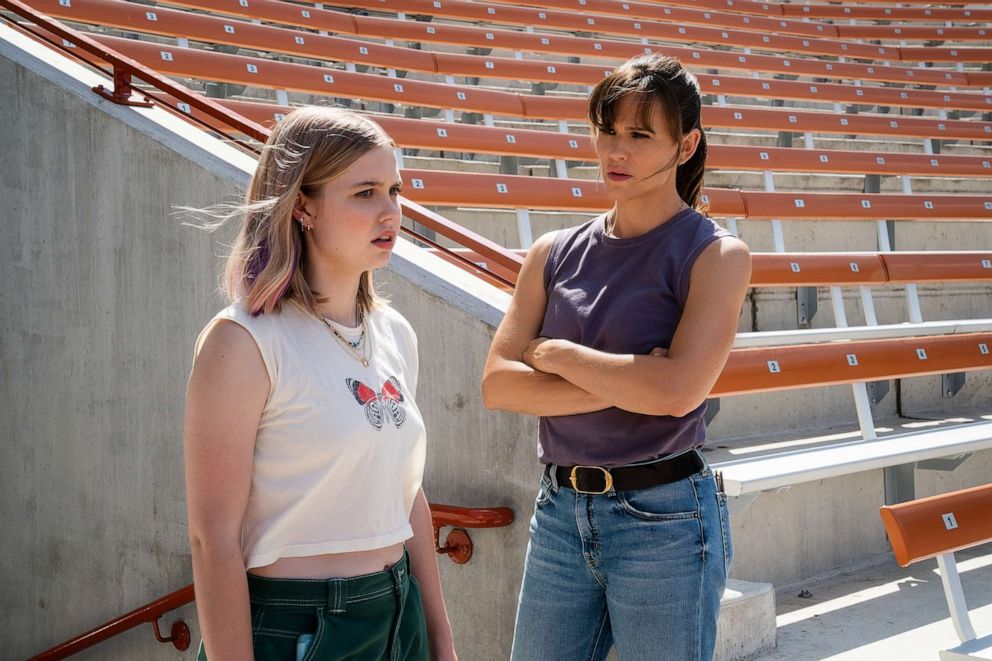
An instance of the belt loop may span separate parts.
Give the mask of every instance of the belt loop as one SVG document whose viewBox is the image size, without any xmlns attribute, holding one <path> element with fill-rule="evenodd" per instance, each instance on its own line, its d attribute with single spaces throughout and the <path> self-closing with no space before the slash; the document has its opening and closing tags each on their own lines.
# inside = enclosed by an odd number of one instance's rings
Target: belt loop
<svg viewBox="0 0 992 661">
<path fill-rule="evenodd" d="M 711 468 L 709 463 L 702 450 L 702 448 L 693 448 L 693 451 L 696 455 L 698 460 L 702 467 L 701 470 L 706 470 Z"/>
<path fill-rule="evenodd" d="M 406 580 L 408 580 L 409 567 L 408 562 L 408 552 L 404 547 L 404 553 L 401 559 L 390 568 L 393 580 L 394 591 L 399 594 Z"/>
<path fill-rule="evenodd" d="M 327 580 L 327 608 L 329 613 L 334 614 L 341 614 L 346 612 L 348 593 L 348 588 L 347 579 L 335 578 Z"/>
<path fill-rule="evenodd" d="M 546 470 L 547 474 L 549 477 L 552 486 L 555 491 L 557 491 L 559 487 L 557 479 L 557 471 L 558 465 L 553 463 L 547 465 Z"/>
</svg>

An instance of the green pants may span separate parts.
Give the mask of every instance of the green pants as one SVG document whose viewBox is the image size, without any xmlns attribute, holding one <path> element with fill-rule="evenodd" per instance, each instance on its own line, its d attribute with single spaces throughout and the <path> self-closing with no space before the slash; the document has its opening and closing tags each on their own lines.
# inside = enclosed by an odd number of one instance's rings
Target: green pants
<svg viewBox="0 0 992 661">
<path fill-rule="evenodd" d="M 316 579 L 273 579 L 248 575 L 254 655 L 255 661 L 296 661 L 298 637 L 306 633 L 314 636 L 303 659 L 309 661 L 429 661 L 429 649 L 421 594 L 416 579 L 410 574 L 408 558 L 405 553 L 403 558 L 389 570 L 358 577 L 322 580 Z M 197 661 L 207 661 L 202 643 Z"/>
</svg>

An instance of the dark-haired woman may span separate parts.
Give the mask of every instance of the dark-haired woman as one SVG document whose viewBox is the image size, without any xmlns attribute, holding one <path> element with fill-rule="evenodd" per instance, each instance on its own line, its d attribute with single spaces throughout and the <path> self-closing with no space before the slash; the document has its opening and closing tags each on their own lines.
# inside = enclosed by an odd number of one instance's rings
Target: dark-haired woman
<svg viewBox="0 0 992 661">
<path fill-rule="evenodd" d="M 676 60 L 649 55 L 626 62 L 594 89 L 588 106 L 603 182 L 615 204 L 610 211 L 581 226 L 541 237 L 529 251 L 509 309 L 495 336 L 482 380 L 486 406 L 540 416 L 539 458 L 545 467 L 535 507 L 511 655 L 515 661 L 604 658 L 614 644 L 624 661 L 711 659 L 713 654 L 718 610 L 732 556 L 726 501 L 699 450 L 705 441 L 704 402 L 732 347 L 751 268 L 748 247 L 698 211 L 706 151 L 697 81 Z"/>
</svg>

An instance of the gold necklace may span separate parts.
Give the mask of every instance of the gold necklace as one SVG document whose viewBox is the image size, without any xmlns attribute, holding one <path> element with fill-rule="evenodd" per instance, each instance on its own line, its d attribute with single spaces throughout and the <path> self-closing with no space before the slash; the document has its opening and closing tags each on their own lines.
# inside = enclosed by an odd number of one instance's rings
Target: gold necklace
<svg viewBox="0 0 992 661">
<path fill-rule="evenodd" d="M 360 362 L 365 367 L 369 366 L 371 354 L 371 334 L 367 332 L 366 320 L 364 315 L 359 311 L 360 324 L 361 332 L 358 340 L 353 342 L 344 337 L 340 332 L 335 329 L 327 319 L 321 315 L 318 315 L 320 319 L 333 336 L 345 350 L 347 353 Z M 356 350 L 361 346 L 361 354 Z M 365 343 L 366 338 L 369 340 Z"/>
</svg>

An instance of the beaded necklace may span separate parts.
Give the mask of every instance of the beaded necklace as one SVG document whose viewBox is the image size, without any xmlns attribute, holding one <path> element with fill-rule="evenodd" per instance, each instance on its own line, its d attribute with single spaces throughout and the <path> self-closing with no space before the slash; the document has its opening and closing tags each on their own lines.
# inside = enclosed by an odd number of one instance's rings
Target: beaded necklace
<svg viewBox="0 0 992 661">
<path fill-rule="evenodd" d="M 326 318 L 321 315 L 318 316 L 325 326 L 346 351 L 350 355 L 358 361 L 365 367 L 368 367 L 371 358 L 372 340 L 371 333 L 367 333 L 367 328 L 365 316 L 363 312 L 359 309 L 358 314 L 361 331 L 358 339 L 354 341 L 349 340 L 342 335 Z M 369 340 L 365 343 L 366 338 Z M 361 348 L 360 352 L 357 350 Z"/>
</svg>

